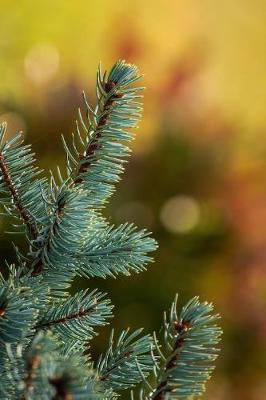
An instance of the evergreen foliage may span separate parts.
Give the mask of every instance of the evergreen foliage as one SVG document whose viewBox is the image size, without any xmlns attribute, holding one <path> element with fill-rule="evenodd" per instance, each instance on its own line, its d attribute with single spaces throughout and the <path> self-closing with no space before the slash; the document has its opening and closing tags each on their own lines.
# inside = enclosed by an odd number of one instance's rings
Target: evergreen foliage
<svg viewBox="0 0 266 400">
<path fill-rule="evenodd" d="M 165 345 L 161 346 L 156 336 L 143 335 L 141 329 L 133 332 L 123 331 L 116 340 L 112 331 L 108 347 L 96 362 L 91 359 L 88 346 L 98 327 L 107 324 L 112 314 L 112 306 L 105 294 L 95 290 L 80 291 L 72 296 L 68 290 L 75 276 L 94 277 L 116 277 L 120 274 L 128 275 L 141 272 L 152 259 L 150 255 L 158 246 L 147 232 L 127 223 L 114 227 L 101 214 L 102 209 L 114 191 L 115 184 L 120 178 L 126 158 L 129 154 L 128 144 L 133 138 L 130 128 L 135 127 L 140 117 L 141 105 L 139 101 L 142 88 L 132 84 L 140 78 L 135 66 L 118 61 L 108 73 L 97 70 L 96 107 L 90 106 L 84 94 L 85 116 L 80 112 L 76 130 L 70 146 L 62 139 L 66 154 L 66 173 L 58 172 L 58 177 L 43 178 L 34 163 L 34 156 L 29 145 L 24 145 L 21 133 L 5 141 L 5 123 L 0 127 L 0 199 L 3 212 L 9 218 L 13 231 L 25 233 L 29 251 L 25 255 L 14 245 L 15 260 L 13 264 L 7 265 L 8 273 L 0 276 L 0 400 L 65 399 L 114 399 L 124 390 L 141 384 L 140 397 L 147 399 L 188 399 L 201 395 L 213 369 L 213 363 L 219 351 L 215 348 L 221 334 L 220 328 L 216 326 L 217 315 L 212 314 L 212 306 L 195 298 L 188 302 L 178 315 L 174 300 L 169 316 L 165 316 L 164 331 Z"/>
</svg>

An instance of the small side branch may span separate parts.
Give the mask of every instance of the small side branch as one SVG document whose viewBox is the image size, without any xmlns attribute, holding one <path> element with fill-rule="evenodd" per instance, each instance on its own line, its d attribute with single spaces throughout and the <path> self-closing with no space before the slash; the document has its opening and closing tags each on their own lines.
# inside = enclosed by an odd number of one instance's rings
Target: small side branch
<svg viewBox="0 0 266 400">
<path fill-rule="evenodd" d="M 48 329 L 53 326 L 64 323 L 68 321 L 80 318 L 86 316 L 92 311 L 94 310 L 94 306 L 87 309 L 83 309 L 83 308 L 77 311 L 63 317 L 49 321 L 42 323 L 36 326 L 36 327 L 38 330 L 43 329 Z"/>
<path fill-rule="evenodd" d="M 121 353 L 121 354 L 118 360 L 116 360 L 116 364 L 108 368 L 104 371 L 104 374 L 99 376 L 99 380 L 102 381 L 104 381 L 109 378 L 109 376 L 117 367 L 117 365 L 120 365 L 123 361 L 127 362 L 125 361 L 133 354 L 133 350 L 128 350 L 128 351 Z"/>
<path fill-rule="evenodd" d="M 95 132 L 95 136 L 91 143 L 88 146 L 86 150 L 84 155 L 80 155 L 80 159 L 84 160 L 81 164 L 76 174 L 76 177 L 73 182 L 75 184 L 82 183 L 83 181 L 81 174 L 88 171 L 91 163 L 90 159 L 100 147 L 100 146 L 97 142 L 99 138 L 100 138 L 102 134 L 102 130 L 107 123 L 112 107 L 117 99 L 123 98 L 123 93 L 115 89 L 117 82 L 110 80 L 106 82 L 102 82 L 102 84 L 106 94 L 106 98 L 103 104 L 101 112 L 101 116 L 98 120 L 97 124 L 94 130 Z M 108 96 L 108 92 L 114 92 L 112 95 Z"/>
<path fill-rule="evenodd" d="M 56 232 L 56 228 L 60 223 L 64 215 L 64 212 L 65 202 L 61 201 L 62 202 L 58 202 L 55 212 L 56 221 L 51 228 L 51 231 L 44 240 L 42 247 L 44 249 L 46 245 L 48 250 L 49 250 L 49 241 L 51 237 L 51 233 L 55 233 Z M 35 261 L 33 265 L 32 266 L 33 268 L 31 274 L 33 276 L 37 276 L 44 272 L 44 265 L 41 256 L 39 256 Z"/>
<path fill-rule="evenodd" d="M 0 154 L 0 169 L 2 173 L 3 179 L 9 190 L 11 194 L 14 204 L 16 207 L 24 224 L 27 226 L 30 236 L 32 239 L 36 239 L 38 235 L 38 231 L 36 226 L 32 221 L 32 219 L 30 215 L 25 208 L 24 208 L 18 192 L 14 184 L 13 183 L 9 170 L 5 162 L 5 160 L 3 154 Z"/>
<path fill-rule="evenodd" d="M 170 370 L 176 366 L 180 352 L 181 351 L 185 340 L 184 335 L 190 327 L 190 321 L 174 321 L 173 323 L 175 331 L 177 332 L 177 338 L 174 344 L 172 353 L 166 363 L 164 370 L 164 376 L 165 376 L 157 387 L 153 394 L 151 398 L 153 400 L 162 400 L 167 393 L 171 391 L 171 389 L 168 385 L 168 381 L 167 377 Z"/>
</svg>

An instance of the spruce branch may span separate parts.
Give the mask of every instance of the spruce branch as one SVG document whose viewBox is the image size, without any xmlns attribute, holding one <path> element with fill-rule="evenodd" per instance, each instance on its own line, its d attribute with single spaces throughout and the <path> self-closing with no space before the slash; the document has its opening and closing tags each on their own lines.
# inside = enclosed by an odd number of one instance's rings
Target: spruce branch
<svg viewBox="0 0 266 400">
<path fill-rule="evenodd" d="M 102 207 L 113 192 L 114 190 L 114 184 L 118 181 L 123 170 L 123 164 L 130 151 L 127 145 L 134 137 L 132 132 L 126 131 L 126 129 L 136 127 L 141 114 L 142 107 L 138 100 L 141 96 L 139 94 L 143 87 L 130 87 L 140 76 L 136 67 L 123 61 L 118 61 L 112 68 L 109 73 L 102 74 L 100 66 L 97 73 L 97 85 L 96 89 L 97 103 L 94 110 L 89 104 L 84 93 L 83 97 L 86 109 L 86 122 L 84 119 L 81 112 L 79 112 L 79 122 L 77 122 L 77 131 L 73 138 L 73 143 L 71 147 L 67 145 L 63 138 L 63 142 L 66 153 L 68 174 L 71 181 L 70 185 L 82 184 L 88 191 L 89 195 L 88 202 L 94 207 Z"/>
<path fill-rule="evenodd" d="M 94 328 L 97 326 L 101 326 L 106 324 L 106 319 L 112 317 L 112 309 L 113 307 L 108 299 L 104 299 L 105 294 L 94 290 L 88 294 L 86 290 L 77 293 L 60 304 L 56 303 L 49 308 L 49 309 L 38 322 L 36 328 L 38 330 L 50 330 L 58 335 L 62 338 L 67 337 L 71 340 L 88 341 L 95 335 Z"/>
<path fill-rule="evenodd" d="M 143 380 L 143 376 L 147 377 L 154 367 L 154 362 L 151 353 L 154 347 L 153 341 L 151 335 L 139 336 L 143 329 L 139 329 L 131 333 L 129 329 L 122 331 L 116 343 L 114 344 L 113 335 L 114 337 L 114 331 L 112 331 L 109 341 L 109 346 L 105 354 L 100 356 L 97 364 L 97 368 L 99 376 L 99 380 L 104 383 L 105 387 L 110 387 L 118 391 L 133 387 L 138 383 Z M 137 363 L 140 365 L 142 373 L 140 373 L 137 367 Z"/>
<path fill-rule="evenodd" d="M 101 215 L 101 209 L 113 192 L 122 172 L 125 159 L 129 154 L 128 144 L 133 138 L 130 128 L 135 127 L 140 117 L 141 105 L 138 101 L 140 88 L 131 85 L 140 77 L 135 66 L 119 61 L 112 68 L 109 73 L 98 70 L 96 89 L 97 102 L 95 108 L 90 106 L 85 95 L 86 119 L 79 112 L 80 120 L 70 148 L 63 139 L 67 160 L 67 177 L 63 178 L 58 168 L 59 184 L 51 174 L 50 181 L 38 177 L 40 172 L 34 165 L 34 157 L 29 146 L 24 145 L 19 134 L 4 143 L 5 124 L 0 126 L 0 202 L 6 214 L 13 216 L 21 222 L 29 244 L 29 252 L 24 256 L 14 244 L 16 263 L 7 264 L 8 277 L 0 276 L 0 400 L 63 400 L 115 400 L 121 390 L 133 387 L 142 380 L 148 388 L 147 400 L 186 399 L 202 394 L 207 380 L 210 376 L 217 353 L 216 348 L 221 332 L 215 324 L 217 316 L 212 314 L 212 305 L 193 299 L 177 314 L 175 300 L 169 316 L 165 318 L 166 357 L 159 344 L 148 335 L 140 336 L 141 329 L 133 332 L 123 331 L 115 343 L 111 334 L 108 348 L 95 365 L 88 353 L 88 342 L 96 333 L 96 327 L 105 325 L 112 314 L 112 306 L 104 294 L 96 290 L 79 292 L 71 296 L 67 291 L 75 276 L 96 277 L 115 277 L 119 274 L 128 275 L 142 271 L 152 259 L 149 254 L 156 249 L 157 244 L 145 230 L 138 230 L 131 222 L 114 227 Z M 152 370 L 156 375 L 156 384 L 153 390 L 147 379 Z"/>
<path fill-rule="evenodd" d="M 145 230 L 139 230 L 132 224 L 124 224 L 117 227 L 109 226 L 104 218 L 97 212 L 88 208 L 86 191 L 79 189 L 71 190 L 64 188 L 55 197 L 55 210 L 58 204 L 64 203 L 64 216 L 58 216 L 56 211 L 51 213 L 53 219 L 48 232 L 43 234 L 44 242 L 38 254 L 36 254 L 32 275 L 36 276 L 45 271 L 44 277 L 51 287 L 58 283 L 57 274 L 62 273 L 61 287 L 66 288 L 74 274 L 90 277 L 96 276 L 101 277 L 111 276 L 115 277 L 119 274 L 130 275 L 131 271 L 137 273 L 145 269 L 147 263 L 153 260 L 148 254 L 157 248 L 157 244 Z"/>
<path fill-rule="evenodd" d="M 108 100 L 106 100 L 103 106 L 102 115 L 98 120 L 97 124 L 95 128 L 94 136 L 94 140 L 89 143 L 87 147 L 84 155 L 80 154 L 80 159 L 81 161 L 76 175 L 77 175 L 73 182 L 75 184 L 83 182 L 82 174 L 88 171 L 91 164 L 90 158 L 94 156 L 96 150 L 100 148 L 100 145 L 97 143 L 101 137 L 101 132 L 102 128 L 106 125 L 109 114 L 109 109 L 113 104 L 115 100 L 114 95 Z M 114 87 L 116 85 L 113 83 Z M 107 87 L 107 85 L 104 86 Z M 122 93 L 121 96 L 122 98 Z"/>
<path fill-rule="evenodd" d="M 98 88 L 100 94 L 100 89 L 101 87 L 101 94 L 98 95 L 98 99 L 99 103 L 97 106 L 97 111 L 93 112 L 96 117 L 96 121 L 93 128 L 92 125 L 90 126 L 94 130 L 89 133 L 93 138 L 89 144 L 88 144 L 84 155 L 80 155 L 80 159 L 82 160 L 78 169 L 76 178 L 74 180 L 75 184 L 83 182 L 82 174 L 88 171 L 91 164 L 90 160 L 95 154 L 95 153 L 101 146 L 99 143 L 99 139 L 101 138 L 103 129 L 106 126 L 111 115 L 111 110 L 117 100 L 122 98 L 125 94 L 117 89 L 118 85 L 118 82 L 111 79 L 111 75 L 105 82 L 106 71 L 102 79 L 99 69 L 98 74 Z M 85 93 L 84 95 L 84 100 L 86 101 Z"/>
<path fill-rule="evenodd" d="M 127 223 L 117 226 L 119 227 L 110 226 L 95 232 L 93 237 L 89 237 L 84 244 L 84 247 L 79 256 L 80 263 L 79 266 L 80 273 L 85 276 L 98 276 L 102 277 L 109 276 L 115 277 L 119 274 L 123 274 L 129 276 L 131 271 L 138 273 L 144 270 L 146 265 L 153 260 L 148 254 L 157 248 L 157 244 L 155 240 L 151 238 L 146 230 L 137 230 L 136 225 Z"/>
<path fill-rule="evenodd" d="M 138 92 L 143 88 L 129 88 L 129 86 L 140 77 L 135 66 L 119 61 L 113 67 L 107 76 L 106 71 L 103 76 L 99 67 L 97 75 L 97 105 L 93 111 L 89 105 L 84 94 L 84 99 L 87 112 L 88 127 L 80 112 L 80 123 L 84 130 L 85 138 L 81 134 L 77 124 L 77 138 L 73 137 L 72 153 L 63 138 L 63 142 L 67 157 L 68 180 L 62 184 L 75 192 L 75 187 L 81 187 L 87 191 L 86 207 L 97 207 L 104 203 L 114 190 L 114 183 L 119 180 L 119 176 L 123 170 L 124 157 L 128 155 L 130 149 L 123 143 L 130 141 L 133 137 L 132 133 L 127 132 L 123 129 L 135 127 L 140 116 L 141 106 L 136 100 L 139 96 Z M 49 232 L 42 236 L 44 239 L 37 257 L 33 263 L 32 275 L 36 276 L 44 272 L 49 256 L 49 247 L 54 240 L 55 226 L 59 225 L 64 217 L 68 202 L 68 198 L 61 202 L 54 200 L 54 211 L 51 213 L 57 217 L 55 222 L 51 222 Z M 106 276 L 105 272 L 100 272 L 91 276 Z M 107 275 L 114 274 L 109 268 Z M 52 199 L 57 196 L 50 193 Z M 79 146 L 74 142 L 79 140 Z M 56 188 L 60 192 L 63 188 Z M 81 146 L 80 152 L 76 149 Z M 82 274 L 85 269 L 82 267 Z"/>
<path fill-rule="evenodd" d="M 132 88 L 126 88 L 131 84 L 140 78 L 136 66 L 128 64 L 123 61 L 117 61 L 107 76 L 107 71 L 102 75 L 100 66 L 97 73 L 97 85 L 96 89 L 97 103 L 93 111 L 87 100 L 84 91 L 83 96 L 86 109 L 87 125 L 79 109 L 79 122 L 76 121 L 77 129 L 76 138 L 73 134 L 73 143 L 71 152 L 63 136 L 63 144 L 66 152 L 67 160 L 67 168 L 70 179 L 69 187 L 84 183 L 86 188 L 91 192 L 95 184 L 95 178 L 97 174 L 99 179 L 103 179 L 102 188 L 98 187 L 97 192 L 104 189 L 104 185 L 107 186 L 105 190 L 104 196 L 109 196 L 106 189 L 113 190 L 111 183 L 118 181 L 119 175 L 123 170 L 122 165 L 124 161 L 119 158 L 127 156 L 129 149 L 122 144 L 123 141 L 130 141 L 133 137 L 132 133 L 123 131 L 124 128 L 131 128 L 136 127 L 142 107 L 138 102 L 133 100 L 138 98 L 137 92 L 143 89 L 142 87 Z M 80 130 L 80 124 L 86 136 L 83 139 Z M 61 216 L 64 212 L 64 205 L 61 206 Z M 91 178 L 87 173 L 93 169 Z M 96 194 L 91 196 L 91 202 Z M 79 152 L 76 147 L 81 147 Z M 120 101 L 124 96 L 124 102 Z"/>
<path fill-rule="evenodd" d="M 218 350 L 215 346 L 220 342 L 221 330 L 216 324 L 219 315 L 212 314 L 213 308 L 212 304 L 206 302 L 200 303 L 197 297 L 190 300 L 182 309 L 180 315 L 177 314 L 176 306 L 177 302 L 177 295 L 172 305 L 169 317 L 165 316 L 165 324 L 164 322 L 167 358 L 161 359 L 161 370 L 157 377 L 157 386 L 148 397 L 153 400 L 172 399 L 188 399 L 192 396 L 201 396 L 205 390 L 205 384 L 209 379 L 214 368 L 213 363 L 218 355 Z"/>
</svg>

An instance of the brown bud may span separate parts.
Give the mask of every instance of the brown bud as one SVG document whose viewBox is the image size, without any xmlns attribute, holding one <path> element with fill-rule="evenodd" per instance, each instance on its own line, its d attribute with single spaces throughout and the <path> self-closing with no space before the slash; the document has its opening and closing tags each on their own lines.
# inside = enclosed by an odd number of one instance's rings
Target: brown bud
<svg viewBox="0 0 266 400">
<path fill-rule="evenodd" d="M 107 81 L 104 86 L 104 88 L 107 94 L 108 93 L 116 86 L 116 83 L 113 81 Z"/>
<path fill-rule="evenodd" d="M 187 331 L 188 330 L 190 326 L 190 322 L 188 321 L 175 321 L 173 322 L 174 328 L 175 330 L 180 333 L 180 332 L 185 331 Z"/>
</svg>

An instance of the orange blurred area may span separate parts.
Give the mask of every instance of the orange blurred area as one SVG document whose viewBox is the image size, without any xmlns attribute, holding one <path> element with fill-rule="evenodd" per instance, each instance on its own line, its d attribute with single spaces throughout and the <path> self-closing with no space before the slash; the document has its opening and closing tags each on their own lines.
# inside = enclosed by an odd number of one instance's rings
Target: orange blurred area
<svg viewBox="0 0 266 400">
<path fill-rule="evenodd" d="M 116 307 L 114 323 L 115 329 L 143 326 L 149 331 L 160 327 L 162 311 L 168 307 L 176 290 L 180 293 L 180 302 L 196 295 L 214 302 L 222 317 L 222 324 L 225 331 L 221 354 L 215 374 L 204 399 L 221 400 L 263 400 L 266 396 L 265 374 L 266 370 L 265 340 L 266 336 L 265 310 L 266 304 L 266 172 L 266 114 L 266 2 L 262 0 L 225 0 L 221 2 L 206 0 L 161 0 L 87 1 L 83 0 L 34 2 L 29 0 L 14 2 L 2 0 L 0 6 L 1 17 L 0 32 L 0 121 L 8 121 L 8 135 L 23 129 L 27 143 L 31 142 L 42 167 L 48 171 L 63 163 L 63 152 L 60 142 L 61 132 L 68 137 L 74 128 L 78 107 L 82 106 L 81 92 L 84 88 L 91 102 L 95 100 L 95 76 L 99 60 L 106 69 L 120 57 L 137 64 L 144 75 L 142 82 L 146 87 L 144 94 L 145 111 L 133 148 L 134 152 L 123 180 L 106 213 L 113 222 L 135 221 L 139 225 L 153 231 L 159 245 L 154 264 L 142 275 L 117 280 L 77 282 L 80 286 L 100 287 L 108 291 Z M 0 219 L 1 235 L 1 262 L 12 255 L 12 248 L 3 232 L 7 222 Z M 104 338 L 95 340 L 95 352 L 100 349 Z M 101 336 L 109 334 L 103 328 Z"/>
</svg>

